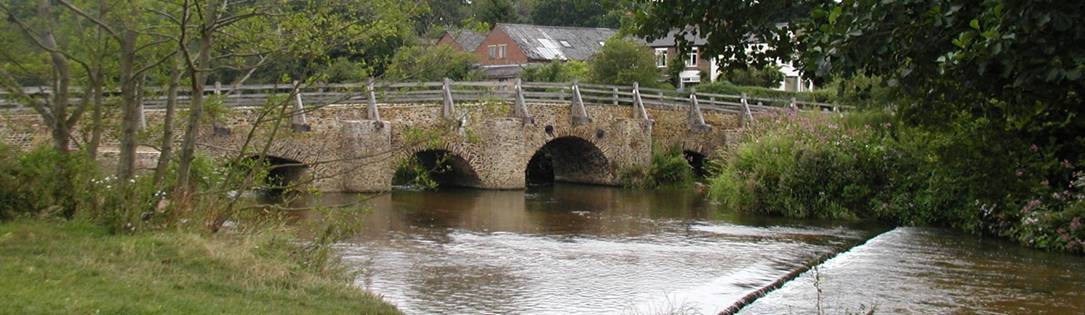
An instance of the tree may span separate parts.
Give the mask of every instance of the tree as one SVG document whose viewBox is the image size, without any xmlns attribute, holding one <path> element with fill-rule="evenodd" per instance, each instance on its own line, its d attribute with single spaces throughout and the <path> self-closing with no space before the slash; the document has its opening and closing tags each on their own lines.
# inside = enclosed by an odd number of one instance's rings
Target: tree
<svg viewBox="0 0 1085 315">
<path fill-rule="evenodd" d="M 493 25 L 497 23 L 518 22 L 519 18 L 516 11 L 516 7 L 508 0 L 476 0 L 471 2 L 471 10 L 475 19 L 479 21 Z"/>
<path fill-rule="evenodd" d="M 1085 23 L 1075 22 L 1085 19 L 1085 7 L 1075 2 L 1049 0 L 1035 1 L 988 0 L 984 1 L 947 0 L 943 1 L 808 0 L 740 1 L 642 1 L 638 2 L 635 27 L 638 33 L 654 39 L 663 36 L 672 29 L 692 25 L 687 31 L 707 35 L 708 45 L 703 48 L 707 53 L 721 56 L 725 67 L 767 64 L 776 60 L 795 60 L 804 71 L 821 79 L 867 75 L 882 77 L 887 84 L 895 86 L 909 101 L 896 103 L 900 111 L 911 123 L 934 127 L 953 123 L 945 117 L 982 118 L 993 123 L 998 130 L 1057 148 L 1060 157 L 1076 161 L 1085 155 L 1085 122 L 1080 104 L 1085 91 L 1085 46 L 1077 44 L 1085 35 Z M 756 41 L 768 43 L 769 49 L 746 51 Z"/>
<path fill-rule="evenodd" d="M 661 75 L 655 64 L 655 57 L 644 44 L 618 37 L 608 39 L 600 51 L 590 59 L 589 64 L 591 81 L 604 84 L 628 85 L 637 82 L 646 87 L 655 87 L 660 86 Z"/>
<path fill-rule="evenodd" d="M 581 0 L 541 0 L 531 13 L 531 19 L 534 24 L 560 26 L 600 27 L 615 28 L 619 27 L 619 20 L 623 11 L 618 0 L 597 1 Z"/>
<path fill-rule="evenodd" d="M 446 45 L 439 45 L 435 46 L 417 46 L 401 48 L 392 59 L 384 75 L 385 79 L 395 81 L 439 81 L 446 77 L 455 80 L 476 80 L 481 78 L 481 73 L 476 66 L 477 62 L 473 54 L 457 51 Z"/>
</svg>

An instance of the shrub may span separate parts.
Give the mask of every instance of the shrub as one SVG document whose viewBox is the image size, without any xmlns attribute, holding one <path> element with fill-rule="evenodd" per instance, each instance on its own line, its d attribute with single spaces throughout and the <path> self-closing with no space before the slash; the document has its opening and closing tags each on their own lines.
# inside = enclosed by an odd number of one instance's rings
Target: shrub
<svg viewBox="0 0 1085 315">
<path fill-rule="evenodd" d="M 61 153 L 49 147 L 41 147 L 26 153 L 19 153 L 8 147 L 0 147 L 0 220 L 8 220 L 17 216 L 42 214 L 59 215 L 69 218 L 93 196 L 98 195 L 96 189 L 89 184 L 97 174 L 97 166 L 83 154 L 69 153 Z"/>
<path fill-rule="evenodd" d="M 684 187 L 692 184 L 694 176 L 693 169 L 686 160 L 680 147 L 675 146 L 665 149 L 660 149 L 656 146 L 653 146 L 651 163 L 647 169 L 641 168 L 634 168 L 626 170 L 621 176 L 621 181 L 627 186 L 642 188 L 673 187 Z"/>
<path fill-rule="evenodd" d="M 743 86 L 752 86 L 770 88 L 778 87 L 785 78 L 779 67 L 773 64 L 769 64 L 760 69 L 755 68 L 737 69 L 728 70 L 721 74 L 721 77 L 732 83 Z"/>
<path fill-rule="evenodd" d="M 477 62 L 473 54 L 457 51 L 446 45 L 439 45 L 435 46 L 415 46 L 402 48 L 398 50 L 391 60 L 384 75 L 386 79 L 397 81 L 439 81 L 446 77 L 454 80 L 476 80 L 482 77 L 481 71 L 475 66 Z"/>
<path fill-rule="evenodd" d="M 546 64 L 526 67 L 521 75 L 522 80 L 530 82 L 565 82 L 578 81 L 587 79 L 589 70 L 587 63 L 580 61 L 568 61 L 564 62 L 556 60 Z"/>
</svg>

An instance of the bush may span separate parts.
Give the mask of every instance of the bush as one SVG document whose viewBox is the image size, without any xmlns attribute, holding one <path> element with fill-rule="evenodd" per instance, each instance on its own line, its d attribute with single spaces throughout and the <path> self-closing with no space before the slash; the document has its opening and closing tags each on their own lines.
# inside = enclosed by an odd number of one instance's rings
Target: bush
<svg viewBox="0 0 1085 315">
<path fill-rule="evenodd" d="M 565 82 L 578 81 L 587 79 L 589 70 L 587 63 L 580 61 L 568 61 L 564 62 L 556 60 L 546 64 L 526 67 L 521 75 L 522 80 L 530 82 Z"/>
<path fill-rule="evenodd" d="M 477 80 L 482 77 L 482 73 L 476 66 L 477 62 L 473 54 L 457 51 L 446 45 L 438 45 L 436 46 L 415 46 L 400 48 L 393 57 L 387 67 L 384 77 L 389 80 L 398 81 L 438 81 L 448 78 L 455 80 Z"/>
<path fill-rule="evenodd" d="M 730 95 L 740 95 L 745 93 L 750 97 L 776 99 L 781 101 L 774 103 L 764 103 L 761 105 L 772 106 L 788 106 L 792 97 L 799 101 L 830 103 L 838 101 L 833 91 L 827 90 L 818 90 L 811 92 L 791 92 L 763 87 L 751 86 L 739 86 L 727 81 L 721 80 L 713 82 L 701 84 L 695 87 L 698 92 L 706 93 Z M 758 100 L 751 103 L 757 104 Z"/>
<path fill-rule="evenodd" d="M 671 147 L 661 151 L 657 146 L 653 146 L 651 163 L 647 169 L 639 168 L 634 168 L 623 172 L 621 181 L 627 186 L 642 188 L 679 187 L 685 187 L 692 184 L 694 176 L 693 169 L 687 161 L 680 147 L 676 146 Z"/>
<path fill-rule="evenodd" d="M 943 225 L 974 233 L 990 234 L 1010 238 L 1033 247 L 1079 252 L 1085 251 L 1085 230 L 1081 227 L 1085 206 L 1085 171 L 1071 162 L 1052 160 L 1053 155 L 1013 135 L 999 132 L 986 120 L 958 120 L 950 130 L 931 130 L 900 126 L 892 116 L 882 113 L 853 113 L 843 118 L 811 113 L 802 115 L 792 113 L 758 125 L 718 167 L 717 175 L 711 179 L 710 195 L 728 208 L 800 218 L 872 218 L 903 225 Z"/>
<path fill-rule="evenodd" d="M 49 147 L 41 147 L 24 154 L 8 147 L 0 146 L 0 220 L 9 220 L 18 216 L 45 214 L 72 217 L 76 209 L 85 206 L 91 197 L 97 195 L 97 191 L 90 183 L 97 175 L 97 166 L 84 155 L 72 153 L 61 153 Z"/>
<path fill-rule="evenodd" d="M 779 87 L 784 78 L 784 74 L 780 71 L 779 67 L 773 64 L 770 64 L 760 69 L 755 68 L 737 69 L 728 70 L 720 75 L 723 79 L 737 85 L 746 86 L 752 86 L 768 88 L 772 88 Z"/>
</svg>

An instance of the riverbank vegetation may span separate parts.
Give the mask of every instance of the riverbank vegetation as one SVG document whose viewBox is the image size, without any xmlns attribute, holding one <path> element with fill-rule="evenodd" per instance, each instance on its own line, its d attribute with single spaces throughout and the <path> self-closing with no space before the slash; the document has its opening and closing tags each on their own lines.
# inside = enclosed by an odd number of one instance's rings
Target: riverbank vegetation
<svg viewBox="0 0 1085 315">
<path fill-rule="evenodd" d="M 21 153 L 0 145 L 0 279 L 0 309 L 28 313 L 175 313 L 179 314 L 260 313 L 284 313 L 398 314 L 394 307 L 352 285 L 353 274 L 341 266 L 332 244 L 353 234 L 361 217 L 359 211 L 337 209 L 285 229 L 289 213 L 266 207 L 248 207 L 246 203 L 224 197 L 238 193 L 214 193 L 229 176 L 228 166 L 218 166 L 202 158 L 196 164 L 199 196 L 188 211 L 177 210 L 151 180 L 150 174 L 139 174 L 124 184 L 114 176 L 103 176 L 96 164 L 83 154 L 60 153 L 48 147 Z M 268 170 L 256 164 L 247 166 L 257 179 Z M 265 187 L 271 184 L 255 180 L 246 188 Z"/>
<path fill-rule="evenodd" d="M 945 225 L 973 233 L 1003 236 L 1033 247 L 1080 253 L 1085 251 L 1085 173 L 1078 171 L 1080 163 L 1061 159 L 1033 144 L 999 135 L 986 121 L 972 121 L 954 126 L 952 131 L 934 131 L 902 125 L 898 116 L 882 112 L 860 112 L 847 114 L 801 113 L 792 112 L 761 120 L 736 149 L 725 157 L 710 180 L 710 195 L 727 208 L 788 217 L 849 219 L 874 218 L 901 225 Z"/>
<path fill-rule="evenodd" d="M 677 146 L 665 147 L 653 144 L 651 160 L 647 167 L 634 167 L 623 171 L 619 180 L 624 186 L 629 187 L 643 189 L 670 188 L 683 188 L 690 187 L 696 180 L 693 168 L 687 160 L 681 148 Z"/>
</svg>

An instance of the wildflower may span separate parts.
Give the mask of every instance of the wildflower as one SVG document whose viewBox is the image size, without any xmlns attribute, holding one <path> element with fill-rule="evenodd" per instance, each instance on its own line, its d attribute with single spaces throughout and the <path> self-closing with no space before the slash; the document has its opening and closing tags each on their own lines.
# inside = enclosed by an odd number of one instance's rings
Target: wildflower
<svg viewBox="0 0 1085 315">
<path fill-rule="evenodd" d="M 1079 229 L 1081 226 L 1081 218 L 1079 217 L 1074 217 L 1071 222 L 1070 225 L 1070 229 L 1071 231 L 1075 231 Z"/>
<path fill-rule="evenodd" d="M 1033 210 L 1037 208 L 1041 203 L 1041 201 L 1037 199 L 1033 199 L 1028 201 L 1028 202 L 1021 210 L 1022 213 L 1028 213 Z"/>
<path fill-rule="evenodd" d="M 1032 152 L 1037 152 L 1039 148 L 1038 147 L 1036 144 L 1032 144 L 1029 146 L 1029 150 Z"/>
</svg>

